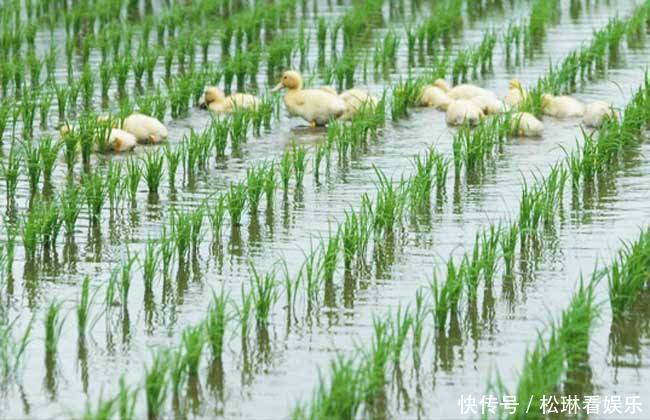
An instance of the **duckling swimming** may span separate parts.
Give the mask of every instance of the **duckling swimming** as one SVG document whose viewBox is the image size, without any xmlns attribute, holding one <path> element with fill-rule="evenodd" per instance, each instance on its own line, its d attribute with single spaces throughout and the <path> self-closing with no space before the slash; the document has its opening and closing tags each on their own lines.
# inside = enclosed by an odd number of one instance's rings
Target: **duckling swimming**
<svg viewBox="0 0 650 420">
<path fill-rule="evenodd" d="M 607 102 L 603 101 L 595 101 L 586 105 L 585 110 L 584 116 L 582 122 L 588 127 L 592 127 L 597 128 L 601 126 L 603 122 L 607 119 L 616 118 L 616 114 L 612 108 L 611 104 Z"/>
<path fill-rule="evenodd" d="M 502 101 L 497 98 L 493 96 L 475 96 L 470 100 L 477 104 L 484 114 L 488 115 L 499 114 L 507 112 L 508 108 Z"/>
<path fill-rule="evenodd" d="M 446 120 L 449 125 L 460 125 L 467 123 L 472 126 L 477 125 L 485 115 L 477 104 L 470 100 L 456 100 L 449 104 L 446 113 Z"/>
<path fill-rule="evenodd" d="M 217 114 L 228 114 L 237 109 L 253 109 L 258 107 L 261 101 L 254 95 L 242 93 L 235 93 L 227 97 L 225 95 L 222 90 L 214 86 L 210 86 L 205 89 L 204 96 L 204 102 L 200 105 L 202 108 L 206 108 Z"/>
<path fill-rule="evenodd" d="M 532 114 L 525 112 L 517 112 L 512 115 L 510 121 L 510 129 L 519 136 L 526 137 L 537 137 L 542 136 L 544 129 L 544 124 Z"/>
<path fill-rule="evenodd" d="M 512 79 L 509 83 L 509 87 L 508 92 L 504 99 L 505 104 L 511 107 L 515 107 L 525 101 L 528 96 L 528 92 L 524 89 L 521 83 L 518 79 Z"/>
<path fill-rule="evenodd" d="M 329 120 L 340 117 L 346 112 L 346 106 L 344 101 L 338 96 L 330 93 L 322 89 L 303 89 L 303 83 L 301 75 L 294 71 L 285 71 L 279 84 L 272 89 L 271 92 L 276 92 L 284 88 L 289 89 L 283 99 L 288 112 L 293 116 L 298 116 L 308 121 L 311 127 L 322 126 L 326 125 Z"/>
<path fill-rule="evenodd" d="M 542 112 L 547 115 L 557 118 L 563 118 L 582 117 L 585 112 L 585 106 L 580 102 L 574 98 L 569 96 L 556 96 L 549 94 L 545 94 L 541 96 L 542 106 Z"/>
<path fill-rule="evenodd" d="M 447 94 L 444 90 L 436 86 L 428 85 L 423 88 L 420 96 L 418 100 L 419 105 L 427 107 L 433 107 L 439 110 L 445 111 L 451 102 L 453 101 Z"/>
<path fill-rule="evenodd" d="M 467 100 L 477 96 L 496 97 L 494 93 L 486 89 L 470 84 L 461 84 L 453 87 L 450 87 L 444 79 L 437 79 L 434 83 L 434 85 L 444 91 L 451 99 L 456 100 L 462 99 Z"/>
<path fill-rule="evenodd" d="M 133 113 L 123 120 L 121 129 L 134 135 L 138 142 L 141 143 L 155 144 L 164 141 L 168 136 L 168 131 L 164 124 L 157 119 L 153 117 L 138 113 Z"/>
<path fill-rule="evenodd" d="M 108 134 L 106 145 L 109 151 L 119 153 L 132 151 L 136 148 L 137 144 L 136 136 L 119 128 L 110 128 L 110 132 Z M 59 127 L 59 131 L 61 138 L 63 138 L 74 133 L 78 128 L 71 125 L 66 122 Z M 96 140 L 94 148 L 98 152 L 98 145 Z"/>
<path fill-rule="evenodd" d="M 338 118 L 342 120 L 349 120 L 364 107 L 368 107 L 373 110 L 378 104 L 378 100 L 375 96 L 364 90 L 358 89 L 349 89 L 338 95 L 345 103 L 345 112 Z"/>
</svg>

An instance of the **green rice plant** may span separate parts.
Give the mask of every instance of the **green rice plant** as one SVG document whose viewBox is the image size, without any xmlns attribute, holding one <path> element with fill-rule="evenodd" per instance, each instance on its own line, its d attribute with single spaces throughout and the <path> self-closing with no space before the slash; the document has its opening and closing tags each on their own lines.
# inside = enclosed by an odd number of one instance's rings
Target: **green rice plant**
<svg viewBox="0 0 650 420">
<path fill-rule="evenodd" d="M 182 387 L 185 383 L 187 378 L 187 365 L 182 349 L 169 351 L 169 374 L 171 382 L 171 391 L 173 399 L 173 406 L 180 406 L 180 398 Z"/>
<path fill-rule="evenodd" d="M 111 82 L 114 76 L 113 71 L 113 66 L 107 62 L 102 62 L 99 67 L 100 89 L 102 101 L 108 101 L 108 94 L 111 84 Z"/>
<path fill-rule="evenodd" d="M 185 362 L 189 376 L 192 378 L 197 378 L 201 357 L 206 340 L 205 331 L 203 325 L 196 325 L 198 326 L 186 328 L 183 332 L 182 340 L 185 351 L 184 354 Z"/>
<path fill-rule="evenodd" d="M 422 82 L 418 80 L 408 79 L 404 82 L 400 81 L 393 89 L 391 103 L 391 115 L 393 120 L 395 121 L 408 116 L 408 108 L 416 105 L 421 91 L 422 91 Z"/>
<path fill-rule="evenodd" d="M 367 366 L 363 368 L 366 382 L 363 391 L 366 404 L 373 405 L 378 399 L 382 398 L 387 381 L 386 378 L 386 368 L 391 356 L 391 351 L 394 345 L 394 338 L 390 331 L 388 320 L 373 319 L 374 334 L 371 347 L 366 362 Z"/>
<path fill-rule="evenodd" d="M 95 84 L 95 77 L 89 63 L 86 63 L 83 68 L 80 80 L 79 80 L 82 92 L 82 99 L 85 109 L 90 109 L 92 106 L 92 102 Z"/>
<path fill-rule="evenodd" d="M 136 256 L 131 256 L 127 250 L 127 254 L 121 265 L 115 273 L 117 277 L 119 274 L 119 291 L 121 299 L 122 305 L 124 309 L 128 308 L 128 303 L 129 293 L 131 285 L 131 274 L 132 268 L 137 258 Z"/>
<path fill-rule="evenodd" d="M 181 161 L 181 149 L 172 149 L 172 147 L 167 144 L 164 149 L 164 155 L 166 159 L 167 165 L 167 170 L 168 182 L 170 190 L 174 190 L 177 170 Z"/>
<path fill-rule="evenodd" d="M 158 194 L 159 186 L 161 182 L 163 174 L 164 158 L 165 156 L 159 151 L 150 151 L 142 159 L 144 166 L 143 174 L 149 190 L 149 194 Z"/>
<path fill-rule="evenodd" d="M 136 203 L 136 198 L 139 185 L 143 172 L 141 167 L 138 161 L 132 158 L 127 161 L 126 169 L 127 168 L 126 176 L 125 180 L 126 188 L 129 194 L 130 200 L 132 203 Z"/>
<path fill-rule="evenodd" d="M 8 322 L 6 313 L 0 313 L 2 317 L 2 322 L 0 322 L 0 378 L 3 388 L 12 381 L 19 382 L 18 377 L 18 371 L 21 366 L 29 340 L 33 324 L 34 317 L 31 318 L 22 335 L 18 340 L 14 337 L 15 325 L 16 321 Z"/>
<path fill-rule="evenodd" d="M 237 307 L 237 314 L 241 328 L 241 334 L 242 342 L 246 342 L 248 339 L 248 333 L 250 316 L 253 303 L 253 293 L 245 293 L 243 283 L 241 286 L 241 307 Z"/>
<path fill-rule="evenodd" d="M 78 333 L 79 337 L 85 337 L 89 316 L 90 306 L 91 302 L 89 294 L 90 279 L 87 275 L 83 281 L 79 300 L 76 311 L 77 313 L 78 329 Z"/>
<path fill-rule="evenodd" d="M 425 209 L 429 208 L 431 192 L 434 184 L 434 170 L 437 154 L 432 148 L 421 157 L 418 155 L 415 156 L 412 163 L 415 168 L 415 173 L 411 178 L 409 182 L 408 191 L 410 198 L 410 205 L 413 210 Z"/>
<path fill-rule="evenodd" d="M 42 169 L 40 158 L 39 148 L 35 146 L 29 139 L 22 142 L 22 153 L 25 166 L 29 180 L 30 191 L 32 194 L 37 191 L 39 182 L 43 167 Z"/>
<path fill-rule="evenodd" d="M 137 397 L 138 389 L 132 390 L 126 384 L 123 376 L 121 376 L 119 382 L 119 390 L 117 398 L 118 402 L 118 412 L 120 420 L 130 420 L 135 419 L 135 408 L 137 401 Z"/>
<path fill-rule="evenodd" d="M 500 244 L 504 262 L 505 274 L 509 276 L 513 272 L 515 256 L 517 242 L 519 235 L 519 225 L 513 223 L 503 231 L 500 237 Z"/>
<path fill-rule="evenodd" d="M 615 319 L 620 319 L 630 314 L 634 304 L 641 293 L 647 286 L 647 276 L 644 274 L 650 257 L 650 231 L 643 230 L 636 241 L 625 244 L 614 260 L 608 273 L 609 296 L 613 314 Z"/>
<path fill-rule="evenodd" d="M 251 111 L 244 109 L 236 110 L 231 115 L 230 131 L 231 147 L 234 151 L 239 150 L 239 145 L 246 142 L 248 128 L 251 121 Z"/>
<path fill-rule="evenodd" d="M 233 227 L 241 225 L 241 217 L 247 203 L 247 188 L 245 184 L 241 182 L 237 183 L 233 183 L 230 185 L 228 190 L 225 194 L 225 198 L 226 206 L 230 216 L 231 224 Z"/>
<path fill-rule="evenodd" d="M 152 420 L 160 418 L 163 413 L 168 388 L 167 375 L 170 369 L 170 355 L 166 352 L 160 351 L 154 354 L 152 364 L 144 369 L 146 369 L 144 388 L 146 397 L 148 418 Z"/>
<path fill-rule="evenodd" d="M 89 400 L 86 402 L 83 420 L 110 420 L 114 415 L 116 408 L 117 399 L 116 398 L 104 400 L 100 393 L 96 407 L 93 407 Z"/>
<path fill-rule="evenodd" d="M 49 114 L 53 99 L 53 96 L 51 92 L 48 92 L 40 95 L 39 107 L 40 125 L 41 129 L 47 129 L 48 125 Z M 0 138 L 5 127 L 2 127 L 2 121 L 1 108 L 0 111 Z"/>
<path fill-rule="evenodd" d="M 115 210 L 118 202 L 120 198 L 122 198 L 123 185 L 122 182 L 122 173 L 123 165 L 111 161 L 108 166 L 106 173 L 107 194 L 109 199 L 109 204 L 111 211 Z"/>
<path fill-rule="evenodd" d="M 145 296 L 153 296 L 153 285 L 159 265 L 160 259 L 160 255 L 153 240 L 148 240 L 146 244 L 144 255 L 144 259 L 142 262 L 142 269 L 144 284 L 144 290 Z"/>
<path fill-rule="evenodd" d="M 45 250 L 56 250 L 56 245 L 59 233 L 63 224 L 62 212 L 59 206 L 55 203 L 51 201 L 38 204 L 38 210 L 34 209 L 33 211 L 38 211 L 40 214 L 41 241 Z"/>
<path fill-rule="evenodd" d="M 284 193 L 286 194 L 288 190 L 288 187 L 291 176 L 292 168 L 292 161 L 291 156 L 288 151 L 284 153 L 279 165 L 281 181 Z"/>
<path fill-rule="evenodd" d="M 277 299 L 275 272 L 272 270 L 263 275 L 259 274 L 252 263 L 250 266 L 252 274 L 251 280 L 252 300 L 254 307 L 254 312 L 258 327 L 259 326 L 264 326 L 268 324 L 270 313 L 273 306 Z"/>
<path fill-rule="evenodd" d="M 45 338 L 45 353 L 47 359 L 53 362 L 56 360 L 58 345 L 61 335 L 65 318 L 62 318 L 61 313 L 62 303 L 55 300 L 52 300 L 47 307 L 44 320 Z"/>
<path fill-rule="evenodd" d="M 209 212 L 208 217 L 209 218 L 212 230 L 212 238 L 215 243 L 219 243 L 221 240 L 221 235 L 225 217 L 226 207 L 226 197 L 222 194 L 217 197 L 215 201 L 211 204 L 212 210 Z"/>
<path fill-rule="evenodd" d="M 206 336 L 208 344 L 211 349 L 214 360 L 220 360 L 222 356 L 224 343 L 224 337 L 228 322 L 230 321 L 230 315 L 227 310 L 228 297 L 222 288 L 220 294 L 213 293 L 213 298 L 212 303 L 209 308 L 205 323 Z"/>
<path fill-rule="evenodd" d="M 80 201 L 80 189 L 73 183 L 69 183 L 60 195 L 59 199 L 66 236 L 71 237 L 74 235 L 75 225 L 81 210 Z"/>
<path fill-rule="evenodd" d="M 12 144 L 6 159 L 0 160 L 0 171 L 5 180 L 7 199 L 7 203 L 11 203 L 15 202 L 16 190 L 18 184 L 18 180 L 21 170 L 21 162 L 13 143 Z"/>
<path fill-rule="evenodd" d="M 341 229 L 341 240 L 343 248 L 344 263 L 346 270 L 350 269 L 354 258 L 358 257 L 359 261 L 364 261 L 367 247 L 370 237 L 372 222 L 367 212 L 362 209 L 358 214 L 353 210 L 345 212 L 345 219 Z"/>
<path fill-rule="evenodd" d="M 426 344 L 426 337 L 423 337 L 424 329 L 424 322 L 428 312 L 425 306 L 425 301 L 423 289 L 418 289 L 416 292 L 416 302 L 411 331 L 412 329 L 412 339 L 411 341 L 412 345 L 413 365 L 417 375 L 420 369 L 422 360 L 422 353 Z"/>
<path fill-rule="evenodd" d="M 203 222 L 205 214 L 205 203 L 204 203 L 189 214 L 191 227 L 190 241 L 193 249 L 197 250 L 200 242 L 202 238 L 202 232 Z"/>
<path fill-rule="evenodd" d="M 25 253 L 25 257 L 27 261 L 33 261 L 36 255 L 37 249 L 40 243 L 41 222 L 41 214 L 36 211 L 31 211 L 24 217 L 21 225 L 23 245 Z"/>
<path fill-rule="evenodd" d="M 76 163 L 79 149 L 79 133 L 75 131 L 71 131 L 64 135 L 62 138 L 64 152 L 64 156 L 69 174 L 73 172 L 75 164 Z"/>
<path fill-rule="evenodd" d="M 247 200 L 249 204 L 249 209 L 252 215 L 257 214 L 261 197 L 263 191 L 267 173 L 265 165 L 261 164 L 256 167 L 247 168 L 246 173 L 247 176 L 246 181 Z"/>
<path fill-rule="evenodd" d="M 293 163 L 293 167 L 296 180 L 296 185 L 298 188 L 302 187 L 305 172 L 306 164 L 306 149 L 302 146 L 298 146 L 294 143 L 292 146 Z"/>
<path fill-rule="evenodd" d="M 212 123 L 210 128 L 217 159 L 225 157 L 225 150 L 226 150 L 229 133 L 231 129 L 231 125 L 230 120 L 222 119 L 214 119 Z"/>
<path fill-rule="evenodd" d="M 329 239 L 326 243 L 321 239 L 321 265 L 320 269 L 323 274 L 324 279 L 327 281 L 332 281 L 334 273 L 336 270 L 337 261 L 340 243 L 340 234 L 337 230 L 333 235 L 330 231 Z"/>
<path fill-rule="evenodd" d="M 433 279 L 431 285 L 431 289 L 434 300 L 434 319 L 437 329 L 441 331 L 444 330 L 449 313 L 456 313 L 458 309 L 458 303 L 462 295 L 463 287 L 463 280 L 465 268 L 465 264 L 456 265 L 450 258 L 447 264 L 447 275 L 444 284 L 440 284 L 436 273 L 434 271 Z"/>
<path fill-rule="evenodd" d="M 394 322 L 393 331 L 394 336 L 392 346 L 392 361 L 395 366 L 399 366 L 403 349 L 407 339 L 409 331 L 411 330 L 414 320 L 413 316 L 410 312 L 408 307 L 406 307 L 403 312 L 401 306 L 398 306 L 396 317 Z"/>
<path fill-rule="evenodd" d="M 192 223 L 190 214 L 174 209 L 172 209 L 170 224 L 171 226 L 171 231 L 175 240 L 179 263 L 185 262 L 191 245 L 192 229 Z"/>
<path fill-rule="evenodd" d="M 126 97 L 126 84 L 127 82 L 132 60 L 130 55 L 124 55 L 120 60 L 113 62 L 113 68 L 112 72 L 115 78 L 118 93 L 119 97 Z"/>
<path fill-rule="evenodd" d="M 94 223 L 98 223 L 100 219 L 103 206 L 105 202 L 107 191 L 106 183 L 101 173 L 96 171 L 84 175 L 82 179 L 82 184 L 90 218 Z"/>
<path fill-rule="evenodd" d="M 4 101 L 0 101 L 0 145 L 3 144 L 3 136 L 7 127 L 9 122 L 9 118 L 11 117 L 11 107 L 8 102 L 3 100 Z"/>
<path fill-rule="evenodd" d="M 58 155 L 63 145 L 61 142 L 55 142 L 51 136 L 45 136 L 40 139 L 38 149 L 42 166 L 43 177 L 45 182 L 48 183 L 51 181 L 52 173 L 58 157 Z"/>
<path fill-rule="evenodd" d="M 374 212 L 374 227 L 377 232 L 382 232 L 386 234 L 391 234 L 396 226 L 401 225 L 403 211 L 406 203 L 406 194 L 407 190 L 406 185 L 403 181 L 394 186 L 393 180 L 388 178 L 381 170 L 375 167 L 375 171 L 379 180 L 378 185 L 379 190 L 377 196 Z"/>
<path fill-rule="evenodd" d="M 266 169 L 263 182 L 263 187 L 266 198 L 267 211 L 273 208 L 274 197 L 277 186 L 277 180 L 275 168 L 275 162 L 271 162 L 270 164 L 266 165 Z"/>
</svg>

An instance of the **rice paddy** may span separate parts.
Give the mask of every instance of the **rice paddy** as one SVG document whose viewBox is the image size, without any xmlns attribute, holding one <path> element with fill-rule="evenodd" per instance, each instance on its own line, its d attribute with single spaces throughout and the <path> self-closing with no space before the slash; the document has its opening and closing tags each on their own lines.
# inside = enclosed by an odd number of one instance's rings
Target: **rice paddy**
<svg viewBox="0 0 650 420">
<path fill-rule="evenodd" d="M 548 418 L 550 405 L 600 399 L 598 416 L 607 417 L 604 401 L 620 401 L 620 418 L 642 418 L 650 400 L 648 329 L 649 176 L 650 78 L 647 68 L 650 4 L 646 1 L 462 1 L 278 1 L 202 0 L 193 2 L 25 0 L 6 3 L 0 10 L 0 193 L 4 200 L 0 233 L 0 418 L 160 419 L 165 418 Z M 535 115 L 545 125 L 541 137 L 524 137 L 514 113 L 489 114 L 454 127 L 445 123 L 445 111 L 421 106 L 424 88 L 443 78 L 452 86 L 470 82 L 505 97 L 511 78 L 519 79 L 525 96 L 518 109 Z M 350 120 L 330 118 L 324 128 L 290 115 L 285 93 L 271 92 L 286 70 L 300 71 L 305 88 L 369 91 L 377 101 L 363 101 Z M 614 112 L 596 128 L 578 118 L 551 118 L 547 94 L 572 96 L 584 103 L 607 100 Z M 134 112 L 156 117 L 169 131 L 163 137 L 128 130 Z M 231 99 L 208 101 L 211 85 Z M 256 95 L 256 106 L 246 105 L 239 93 Z M 567 416 L 587 416 L 586 407 Z"/>
</svg>

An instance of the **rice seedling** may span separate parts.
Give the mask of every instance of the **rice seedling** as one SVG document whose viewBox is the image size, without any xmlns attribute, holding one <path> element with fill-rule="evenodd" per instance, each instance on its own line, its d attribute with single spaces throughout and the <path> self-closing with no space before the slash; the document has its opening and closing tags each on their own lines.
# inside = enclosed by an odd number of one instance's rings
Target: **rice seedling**
<svg viewBox="0 0 650 420">
<path fill-rule="evenodd" d="M 117 401 L 116 398 L 105 400 L 103 398 L 100 394 L 96 407 L 93 407 L 89 400 L 87 401 L 85 407 L 85 411 L 83 416 L 83 420 L 108 420 L 113 418 L 116 409 L 116 405 Z"/>
<path fill-rule="evenodd" d="M 65 231 L 67 236 L 70 237 L 74 235 L 75 225 L 81 210 L 80 201 L 80 190 L 75 184 L 71 183 L 66 186 L 66 187 L 61 194 L 59 199 Z"/>
<path fill-rule="evenodd" d="M 374 227 L 376 231 L 391 234 L 396 226 L 401 225 L 402 215 L 406 201 L 406 185 L 402 180 L 398 185 L 394 185 L 393 180 L 388 178 L 381 170 L 376 167 L 374 168 L 379 181 L 378 186 L 379 189 L 373 214 L 374 216 Z"/>
<path fill-rule="evenodd" d="M 272 308 L 277 299 L 276 282 L 274 269 L 263 275 L 259 274 L 252 263 L 250 266 L 252 276 L 250 281 L 251 283 L 251 289 L 252 303 L 254 306 L 254 312 L 258 327 L 259 326 L 267 326 Z"/>
<path fill-rule="evenodd" d="M 267 170 L 264 164 L 256 166 L 258 167 L 247 168 L 246 173 L 246 186 L 248 207 L 252 215 L 257 214 L 262 193 L 263 193 Z"/>
<path fill-rule="evenodd" d="M 245 184 L 240 182 L 241 183 L 232 183 L 225 195 L 226 206 L 230 216 L 231 224 L 234 227 L 241 225 L 241 217 L 246 206 L 247 202 L 247 188 Z"/>
<path fill-rule="evenodd" d="M 153 359 L 150 366 L 146 368 L 144 388 L 146 397 L 148 418 L 152 420 L 160 418 L 163 413 L 168 388 L 167 375 L 170 369 L 170 355 L 166 352 L 160 351 L 154 354 Z"/>
<path fill-rule="evenodd" d="M 48 202 L 38 204 L 39 208 L 40 218 L 41 240 L 43 247 L 46 251 L 56 250 L 56 244 L 63 222 L 60 207 L 55 203 L 51 201 L 46 201 Z"/>
<path fill-rule="evenodd" d="M 25 140 L 22 144 L 22 153 L 24 161 L 24 165 L 26 169 L 29 180 L 30 191 L 32 194 L 37 191 L 42 171 L 39 149 L 29 140 Z"/>
<path fill-rule="evenodd" d="M 293 163 L 293 167 L 296 181 L 296 185 L 298 188 L 302 187 L 305 172 L 306 164 L 306 149 L 302 146 L 298 146 L 294 143 L 292 146 Z"/>
<path fill-rule="evenodd" d="M 422 86 L 422 82 L 418 80 L 408 79 L 404 82 L 401 81 L 393 88 L 391 104 L 391 115 L 393 120 L 395 121 L 408 116 L 408 108 L 415 105 L 420 94 Z"/>
<path fill-rule="evenodd" d="M 91 302 L 89 294 L 90 283 L 90 279 L 87 275 L 83 281 L 79 301 L 77 305 L 77 309 L 78 333 L 79 337 L 85 337 L 88 322 L 90 307 Z"/>
<path fill-rule="evenodd" d="M 7 199 L 7 203 L 11 203 L 15 202 L 16 190 L 18 184 L 18 180 L 21 170 L 21 163 L 18 154 L 15 150 L 14 143 L 12 143 L 9 153 L 6 159 L 0 160 L 0 168 L 2 175 L 5 179 Z"/>
<path fill-rule="evenodd" d="M 135 203 L 138 189 L 140 181 L 142 177 L 142 169 L 140 165 L 137 160 L 130 158 L 127 162 L 126 169 L 127 167 L 125 182 L 127 191 L 128 191 L 131 203 Z"/>
<path fill-rule="evenodd" d="M 163 174 L 164 158 L 165 156 L 159 151 L 150 151 L 142 158 L 144 169 L 142 172 L 148 187 L 149 194 L 158 194 L 159 186 L 161 182 Z"/>
<path fill-rule="evenodd" d="M 52 300 L 47 307 L 44 320 L 45 338 L 45 349 L 46 359 L 54 363 L 57 355 L 58 345 L 61 335 L 65 318 L 61 316 L 62 303 L 55 300 Z"/>
<path fill-rule="evenodd" d="M 49 114 L 53 99 L 53 95 L 49 92 L 40 95 L 39 107 L 40 125 L 41 129 L 47 129 L 48 125 Z M 0 138 L 3 130 L 1 118 L 2 120 L 1 110 L 0 111 Z"/>
<path fill-rule="evenodd" d="M 153 296 L 153 285 L 159 265 L 160 259 L 160 255 L 154 241 L 148 240 L 145 248 L 144 259 L 142 262 L 142 269 L 144 284 L 144 290 L 145 296 Z"/>
<path fill-rule="evenodd" d="M 327 242 L 321 241 L 321 264 L 320 270 L 323 274 L 323 278 L 327 281 L 332 281 L 334 273 L 336 269 L 340 243 L 340 234 L 338 231 L 332 235 L 331 231 Z"/>
<path fill-rule="evenodd" d="M 191 227 L 190 236 L 190 240 L 192 247 L 192 249 L 196 251 L 200 242 L 202 238 L 202 233 L 203 221 L 205 214 L 205 206 L 201 205 L 192 212 L 189 215 Z"/>
<path fill-rule="evenodd" d="M 119 290 L 122 306 L 124 309 L 128 308 L 128 301 L 129 293 L 131 285 L 131 274 L 132 268 L 136 260 L 136 256 L 131 256 L 127 250 L 127 255 L 125 259 L 121 265 L 115 273 L 117 277 L 119 274 Z"/>
<path fill-rule="evenodd" d="M 623 317 L 629 314 L 641 291 L 646 289 L 647 284 L 647 280 L 644 274 L 650 252 L 650 234 L 648 230 L 643 230 L 636 241 L 624 245 L 622 249 L 614 260 L 608 273 L 609 294 L 610 302 L 615 319 Z"/>
<path fill-rule="evenodd" d="M 288 190 L 288 187 L 291 176 L 292 168 L 292 161 L 290 153 L 288 151 L 284 153 L 279 165 L 280 173 L 280 177 L 284 193 L 286 194 Z"/>
<path fill-rule="evenodd" d="M 214 119 L 210 127 L 212 137 L 213 145 L 215 149 L 217 159 L 225 157 L 225 151 L 227 146 L 228 136 L 231 128 L 230 125 L 230 120 L 220 119 Z"/>
<path fill-rule="evenodd" d="M 223 290 L 218 294 L 213 292 L 213 298 L 212 303 L 209 309 L 205 323 L 206 335 L 207 341 L 211 349 L 214 360 L 217 360 L 221 359 L 223 351 L 224 341 L 224 337 L 228 322 L 230 321 L 230 315 L 227 310 L 228 297 Z"/>
<path fill-rule="evenodd" d="M 270 164 L 266 165 L 266 170 L 264 175 L 263 186 L 264 191 L 266 198 L 267 211 L 273 208 L 274 196 L 277 185 L 277 181 L 275 169 L 275 162 L 271 162 Z"/>
<path fill-rule="evenodd" d="M 22 231 L 22 238 L 26 261 L 34 261 L 40 241 L 41 223 L 41 216 L 39 212 L 35 211 L 31 211 L 24 217 L 21 225 Z"/>
<path fill-rule="evenodd" d="M 118 404 L 118 413 L 120 420 L 130 420 L 135 418 L 135 409 L 137 401 L 137 397 L 138 389 L 130 390 L 132 389 L 125 384 L 124 376 L 121 376 L 119 382 L 119 390 L 117 398 Z"/>
<path fill-rule="evenodd" d="M 176 209 L 173 209 L 170 222 L 171 228 L 175 241 L 179 264 L 185 263 L 191 243 L 192 229 L 192 222 L 189 214 L 180 211 Z"/>
<path fill-rule="evenodd" d="M 458 309 L 458 303 L 462 295 L 463 287 L 463 280 L 465 264 L 457 265 L 450 259 L 447 264 L 447 275 L 444 284 L 440 284 L 437 274 L 434 271 L 433 279 L 430 287 L 434 300 L 434 319 L 437 329 L 441 331 L 445 328 L 448 317 L 450 313 L 456 313 Z"/>
<path fill-rule="evenodd" d="M 185 352 L 184 353 L 185 362 L 189 376 L 192 378 L 198 377 L 198 373 L 201 357 L 206 340 L 205 331 L 203 325 L 198 325 L 194 327 L 186 328 L 183 332 L 182 340 Z"/>
<path fill-rule="evenodd" d="M 43 178 L 46 183 L 50 182 L 52 177 L 52 173 L 58 157 L 59 152 L 64 144 L 59 142 L 55 142 L 51 136 L 44 136 L 39 140 L 38 152 L 40 156 L 40 161 L 42 165 Z"/>
<path fill-rule="evenodd" d="M 101 173 L 95 171 L 85 175 L 82 179 L 82 184 L 90 218 L 95 223 L 99 222 L 106 197 L 107 190 L 105 181 Z"/>
</svg>

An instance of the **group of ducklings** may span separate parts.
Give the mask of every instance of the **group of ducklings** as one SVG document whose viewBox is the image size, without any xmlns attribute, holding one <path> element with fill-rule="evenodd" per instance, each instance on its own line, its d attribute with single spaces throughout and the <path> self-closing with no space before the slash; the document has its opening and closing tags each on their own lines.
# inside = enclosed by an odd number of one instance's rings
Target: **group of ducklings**
<svg viewBox="0 0 650 420">
<path fill-rule="evenodd" d="M 168 131 L 165 125 L 157 119 L 153 117 L 139 113 L 133 113 L 124 119 L 121 124 L 117 124 L 111 128 L 108 134 L 107 145 L 110 150 L 117 153 L 132 151 L 139 144 L 156 144 L 164 141 L 168 136 Z M 61 137 L 64 137 L 78 129 L 65 122 L 59 129 Z M 98 121 L 105 121 L 108 117 L 99 117 Z"/>
<path fill-rule="evenodd" d="M 528 97 L 528 93 L 517 79 L 510 80 L 508 92 L 501 101 L 494 92 L 471 84 L 461 84 L 451 88 L 443 79 L 437 79 L 433 85 L 424 86 L 419 99 L 419 105 L 436 108 L 446 112 L 446 122 L 451 125 L 460 125 L 466 123 L 475 126 L 485 115 L 502 113 L 514 110 L 511 121 L 512 127 L 520 136 L 534 137 L 543 135 L 544 124 L 531 113 L 515 111 Z M 615 114 L 610 104 L 603 101 L 596 101 L 585 105 L 573 97 L 544 94 L 541 98 L 543 115 L 561 119 L 570 118 L 582 118 L 582 122 L 589 127 L 599 127 L 606 118 L 615 118 Z"/>
</svg>

